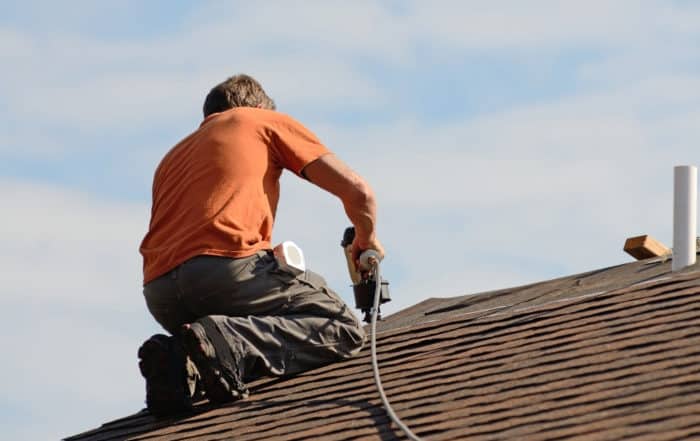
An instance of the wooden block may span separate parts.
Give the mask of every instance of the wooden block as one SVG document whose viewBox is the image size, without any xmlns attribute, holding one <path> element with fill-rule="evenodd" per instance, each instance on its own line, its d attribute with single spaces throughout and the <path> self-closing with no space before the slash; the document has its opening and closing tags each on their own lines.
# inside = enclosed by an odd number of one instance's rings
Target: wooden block
<svg viewBox="0 0 700 441">
<path fill-rule="evenodd" d="M 626 240 L 624 247 L 624 251 L 639 260 L 655 257 L 668 256 L 671 252 L 671 250 L 649 235 L 643 235 L 641 236 L 631 237 Z"/>
</svg>

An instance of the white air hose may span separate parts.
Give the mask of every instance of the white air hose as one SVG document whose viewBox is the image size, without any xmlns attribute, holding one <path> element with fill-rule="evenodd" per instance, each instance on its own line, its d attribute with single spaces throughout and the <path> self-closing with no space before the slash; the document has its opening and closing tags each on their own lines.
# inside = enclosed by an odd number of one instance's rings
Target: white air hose
<svg viewBox="0 0 700 441">
<path fill-rule="evenodd" d="M 381 276 L 378 255 L 375 251 L 373 255 L 361 256 L 361 266 L 364 262 L 366 267 L 371 262 L 374 271 L 376 283 L 376 287 L 371 315 L 371 330 L 370 334 L 371 346 L 371 356 L 375 383 L 385 410 L 390 418 L 411 440 L 418 441 L 422 440 L 410 430 L 400 419 L 396 414 L 390 404 L 381 383 L 376 350 L 376 325 L 381 294 Z M 369 257 L 374 257 L 370 261 Z"/>
</svg>

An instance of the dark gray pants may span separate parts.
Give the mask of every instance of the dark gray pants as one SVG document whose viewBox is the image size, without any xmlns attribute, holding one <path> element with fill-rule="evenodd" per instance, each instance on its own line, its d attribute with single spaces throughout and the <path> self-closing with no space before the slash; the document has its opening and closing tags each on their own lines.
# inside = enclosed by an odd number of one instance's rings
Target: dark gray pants
<svg viewBox="0 0 700 441">
<path fill-rule="evenodd" d="M 357 354 L 363 345 L 365 334 L 358 320 L 336 293 L 330 290 L 322 277 L 310 271 L 295 277 L 279 269 L 276 260 L 269 252 L 262 251 L 250 257 L 235 259 L 213 256 L 199 256 L 189 260 L 175 269 L 145 285 L 144 294 L 149 311 L 162 326 L 176 337 L 182 324 L 195 322 L 199 318 L 210 316 L 241 364 L 241 378 L 247 382 L 266 375 L 286 375 L 300 372 Z"/>
</svg>

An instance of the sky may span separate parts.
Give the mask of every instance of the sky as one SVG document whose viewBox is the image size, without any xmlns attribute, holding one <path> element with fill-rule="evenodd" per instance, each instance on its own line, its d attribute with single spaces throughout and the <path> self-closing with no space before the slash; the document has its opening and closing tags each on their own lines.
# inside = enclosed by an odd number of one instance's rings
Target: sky
<svg viewBox="0 0 700 441">
<path fill-rule="evenodd" d="M 1 364 L 0 425 L 5 440 L 53 440 L 84 431 L 143 409 L 144 383 L 138 371 L 136 352 L 142 341 L 161 330 L 147 312 L 141 291 L 141 259 L 137 248 L 148 226 L 152 175 L 163 154 L 200 124 L 203 98 L 212 86 L 237 72 L 257 77 L 282 111 L 298 119 L 372 185 L 379 202 L 378 232 L 387 254 L 381 270 L 390 283 L 393 301 L 383 308 L 385 315 L 432 297 L 451 297 L 540 281 L 632 261 L 622 250 L 625 238 L 646 233 L 671 246 L 673 166 L 700 163 L 700 1 L 591 0 L 339 1 L 83 1 L 0 0 L 0 224 L 0 309 L 5 312 Z M 309 267 L 322 274 L 347 302 L 352 303 L 350 284 L 339 242 L 348 223 L 338 199 L 286 173 L 273 241 L 293 240 L 303 248 Z"/>
</svg>

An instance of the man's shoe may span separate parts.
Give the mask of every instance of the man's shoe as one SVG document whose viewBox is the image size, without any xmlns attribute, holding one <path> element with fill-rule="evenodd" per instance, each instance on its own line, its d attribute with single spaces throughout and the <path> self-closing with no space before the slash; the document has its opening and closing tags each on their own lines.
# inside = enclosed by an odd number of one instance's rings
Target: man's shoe
<svg viewBox="0 0 700 441">
<path fill-rule="evenodd" d="M 190 410 L 192 406 L 187 381 L 187 373 L 185 363 L 185 357 L 181 347 L 174 338 L 161 334 L 156 334 L 144 342 L 138 351 L 139 363 L 139 368 L 146 381 L 146 402 L 148 410 L 154 415 L 159 417 L 171 415 Z"/>
<path fill-rule="evenodd" d="M 234 401 L 248 396 L 248 390 L 241 381 L 237 362 L 215 325 L 209 318 L 204 318 L 193 324 L 185 324 L 181 329 L 182 344 L 186 353 L 196 366 L 204 386 L 207 398 L 212 402 L 218 404 Z"/>
</svg>

